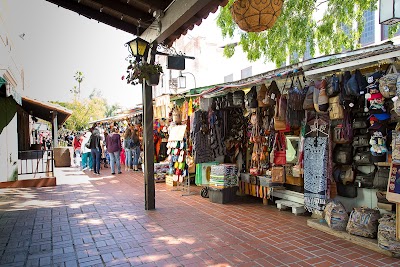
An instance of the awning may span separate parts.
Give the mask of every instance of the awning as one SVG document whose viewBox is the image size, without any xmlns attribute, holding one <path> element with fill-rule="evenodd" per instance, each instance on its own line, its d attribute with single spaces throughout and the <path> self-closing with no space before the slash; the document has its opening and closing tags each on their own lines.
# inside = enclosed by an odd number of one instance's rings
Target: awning
<svg viewBox="0 0 400 267">
<path fill-rule="evenodd" d="M 33 99 L 26 97 L 22 97 L 22 108 L 31 115 L 44 120 L 51 122 L 52 120 L 53 112 L 57 112 L 57 122 L 59 126 L 63 124 L 69 117 L 73 112 L 59 105 Z"/>
<path fill-rule="evenodd" d="M 7 83 L 6 80 L 1 77 L 0 78 L 0 87 Z"/>
</svg>

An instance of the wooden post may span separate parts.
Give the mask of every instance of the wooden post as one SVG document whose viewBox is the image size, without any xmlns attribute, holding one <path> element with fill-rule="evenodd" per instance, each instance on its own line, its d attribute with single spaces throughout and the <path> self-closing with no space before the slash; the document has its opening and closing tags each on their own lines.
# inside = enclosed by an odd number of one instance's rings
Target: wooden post
<svg viewBox="0 0 400 267">
<path fill-rule="evenodd" d="M 57 115 L 57 111 L 52 111 L 52 128 L 53 148 L 58 147 L 58 126 Z"/>
<path fill-rule="evenodd" d="M 155 209 L 155 192 L 154 169 L 154 150 L 153 127 L 153 110 L 152 91 L 152 87 L 147 85 L 145 79 L 143 79 L 142 84 L 143 111 L 143 120 L 144 124 L 143 133 L 144 157 L 144 174 L 145 196 L 145 210 L 151 210 Z"/>
<path fill-rule="evenodd" d="M 396 237 L 399 242 L 400 240 L 400 203 L 396 203 Z"/>
</svg>

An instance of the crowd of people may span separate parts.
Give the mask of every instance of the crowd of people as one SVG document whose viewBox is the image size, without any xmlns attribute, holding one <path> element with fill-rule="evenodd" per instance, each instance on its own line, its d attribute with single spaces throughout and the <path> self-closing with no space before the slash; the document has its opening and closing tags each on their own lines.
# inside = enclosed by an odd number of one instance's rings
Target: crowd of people
<svg viewBox="0 0 400 267">
<path fill-rule="evenodd" d="M 141 136 L 140 125 L 129 125 L 125 128 L 120 128 L 117 126 L 112 125 L 110 128 L 106 129 L 95 123 L 88 131 L 79 132 L 74 136 L 72 144 L 74 151 L 74 160 L 75 166 L 79 167 L 84 171 L 93 171 L 95 175 L 100 175 L 101 168 L 106 168 L 111 167 L 111 174 L 122 174 L 122 165 L 125 166 L 125 171 L 139 171 L 139 167 L 141 160 L 141 144 L 142 138 Z"/>
</svg>

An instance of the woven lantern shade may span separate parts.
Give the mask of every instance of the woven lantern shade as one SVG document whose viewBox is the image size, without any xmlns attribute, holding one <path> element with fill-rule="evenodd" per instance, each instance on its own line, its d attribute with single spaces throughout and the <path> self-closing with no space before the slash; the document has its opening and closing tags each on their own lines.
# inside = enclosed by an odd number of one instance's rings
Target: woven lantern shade
<svg viewBox="0 0 400 267">
<path fill-rule="evenodd" d="M 248 32 L 260 32 L 271 28 L 275 23 L 281 12 L 283 0 L 236 0 L 233 4 L 230 10 L 232 14 L 233 19 L 242 30 Z"/>
</svg>

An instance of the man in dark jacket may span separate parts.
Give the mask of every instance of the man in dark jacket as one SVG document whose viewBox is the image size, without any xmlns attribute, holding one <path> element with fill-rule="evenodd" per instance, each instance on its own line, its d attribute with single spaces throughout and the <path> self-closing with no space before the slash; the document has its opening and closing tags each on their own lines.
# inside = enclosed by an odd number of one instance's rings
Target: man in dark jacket
<svg viewBox="0 0 400 267">
<path fill-rule="evenodd" d="M 92 134 L 89 141 L 89 148 L 91 149 L 91 153 L 93 160 L 93 170 L 95 174 L 100 175 L 100 166 L 101 156 L 100 133 L 97 127 L 96 127 L 92 129 Z"/>
</svg>

